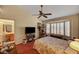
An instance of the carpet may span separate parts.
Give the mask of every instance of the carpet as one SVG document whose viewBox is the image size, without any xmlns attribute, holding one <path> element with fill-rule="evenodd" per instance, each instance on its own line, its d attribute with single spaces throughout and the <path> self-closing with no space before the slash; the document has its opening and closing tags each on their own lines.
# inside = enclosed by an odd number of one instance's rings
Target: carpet
<svg viewBox="0 0 79 59">
<path fill-rule="evenodd" d="M 34 42 L 36 41 L 31 41 L 33 42 L 29 42 L 25 44 L 20 43 L 22 44 L 20 44 L 16 45 L 16 48 L 17 54 L 39 54 L 37 50 L 33 48 Z"/>
</svg>

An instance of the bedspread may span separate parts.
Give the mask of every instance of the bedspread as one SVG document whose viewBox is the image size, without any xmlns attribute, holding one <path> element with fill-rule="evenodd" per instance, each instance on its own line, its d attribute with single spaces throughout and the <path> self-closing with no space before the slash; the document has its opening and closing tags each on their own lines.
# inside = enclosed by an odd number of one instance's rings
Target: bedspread
<svg viewBox="0 0 79 59">
<path fill-rule="evenodd" d="M 42 37 L 44 38 L 37 39 L 34 44 L 34 48 L 37 49 L 38 52 L 42 54 L 64 54 L 66 49 L 68 48 L 68 42 L 65 40 L 60 39 L 52 37 Z"/>
</svg>

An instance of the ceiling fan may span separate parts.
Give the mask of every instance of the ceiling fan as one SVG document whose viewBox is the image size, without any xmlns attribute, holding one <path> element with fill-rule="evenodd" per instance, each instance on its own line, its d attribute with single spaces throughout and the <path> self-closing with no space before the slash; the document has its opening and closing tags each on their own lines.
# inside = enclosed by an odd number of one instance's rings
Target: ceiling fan
<svg viewBox="0 0 79 59">
<path fill-rule="evenodd" d="M 39 10 L 39 16 L 36 18 L 40 18 L 42 15 L 44 18 L 48 18 L 47 15 L 52 15 L 52 13 L 44 13 L 43 10 L 43 5 L 39 6 L 41 7 L 41 10 Z"/>
</svg>

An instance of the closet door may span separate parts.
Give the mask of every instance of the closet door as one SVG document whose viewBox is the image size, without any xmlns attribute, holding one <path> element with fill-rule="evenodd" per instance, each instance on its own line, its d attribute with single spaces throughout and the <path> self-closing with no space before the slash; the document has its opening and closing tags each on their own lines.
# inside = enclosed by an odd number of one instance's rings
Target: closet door
<svg viewBox="0 0 79 59">
<path fill-rule="evenodd" d="M 4 23 L 0 22 L 0 46 L 2 44 L 3 36 L 3 24 Z"/>
</svg>

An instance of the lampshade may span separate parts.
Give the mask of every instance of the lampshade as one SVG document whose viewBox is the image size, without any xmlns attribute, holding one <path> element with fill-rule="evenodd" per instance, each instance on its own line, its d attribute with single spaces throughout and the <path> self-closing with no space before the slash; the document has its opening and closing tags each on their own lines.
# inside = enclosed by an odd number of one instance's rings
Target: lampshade
<svg viewBox="0 0 79 59">
<path fill-rule="evenodd" d="M 79 42 L 77 41 L 72 41 L 69 45 L 71 48 L 77 51 L 79 51 Z"/>
</svg>

